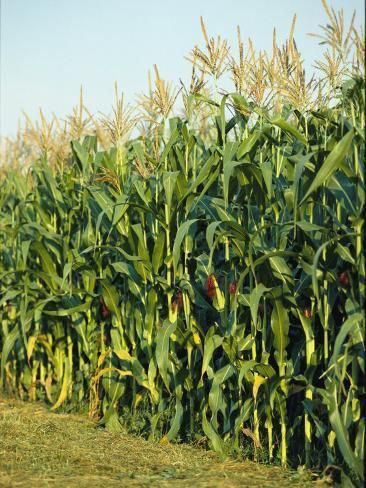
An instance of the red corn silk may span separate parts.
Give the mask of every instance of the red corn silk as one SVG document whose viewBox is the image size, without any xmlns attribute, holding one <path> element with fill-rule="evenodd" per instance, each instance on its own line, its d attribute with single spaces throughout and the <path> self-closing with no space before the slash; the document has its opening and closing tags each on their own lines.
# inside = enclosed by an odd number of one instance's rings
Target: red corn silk
<svg viewBox="0 0 366 488">
<path fill-rule="evenodd" d="M 348 271 L 343 271 L 345 272 L 340 273 L 339 277 L 339 281 L 342 286 L 347 286 L 349 283 L 349 276 L 347 272 Z"/>
<path fill-rule="evenodd" d="M 181 290 L 180 289 L 177 293 L 175 298 L 177 302 L 179 308 L 181 309 L 183 306 L 183 294 Z"/>
<path fill-rule="evenodd" d="M 229 292 L 231 295 L 235 295 L 235 294 L 237 290 L 237 282 L 235 281 L 233 282 L 231 282 L 229 286 Z"/>
<path fill-rule="evenodd" d="M 212 274 L 208 276 L 205 286 L 205 290 L 207 297 L 212 298 L 216 297 L 216 293 L 215 276 Z"/>
<path fill-rule="evenodd" d="M 304 316 L 307 318 L 312 318 L 312 312 L 310 308 L 305 308 L 303 312 Z"/>
<path fill-rule="evenodd" d="M 183 294 L 181 290 L 179 288 L 174 294 L 172 301 L 172 305 L 171 306 L 173 311 L 177 310 L 179 313 L 183 306 Z"/>
<path fill-rule="evenodd" d="M 100 311 L 103 318 L 105 318 L 109 316 L 110 315 L 110 311 L 106 305 L 103 298 L 101 296 L 100 303 Z"/>
</svg>

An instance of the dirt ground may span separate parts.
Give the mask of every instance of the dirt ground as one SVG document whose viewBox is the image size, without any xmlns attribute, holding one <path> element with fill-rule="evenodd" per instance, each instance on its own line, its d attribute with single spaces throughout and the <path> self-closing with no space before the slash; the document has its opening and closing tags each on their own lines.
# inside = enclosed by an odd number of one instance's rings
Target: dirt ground
<svg viewBox="0 0 366 488">
<path fill-rule="evenodd" d="M 79 487 L 148 487 L 152 486 L 167 487 L 228 487 L 271 487 L 282 488 L 291 487 L 330 486 L 323 482 L 311 480 L 311 476 L 307 473 L 283 470 L 279 467 L 262 465 L 248 461 L 220 460 L 214 453 L 186 445 L 150 443 L 140 438 L 124 434 L 111 433 L 99 428 L 88 418 L 80 415 L 52 413 L 40 404 L 5 400 L 0 398 L 0 487 Z"/>
</svg>

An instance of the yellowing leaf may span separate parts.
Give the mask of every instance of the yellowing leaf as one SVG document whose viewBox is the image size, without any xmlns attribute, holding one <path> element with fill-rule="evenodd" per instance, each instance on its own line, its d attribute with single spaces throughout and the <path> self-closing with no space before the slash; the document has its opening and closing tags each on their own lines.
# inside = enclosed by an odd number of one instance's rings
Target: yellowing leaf
<svg viewBox="0 0 366 488">
<path fill-rule="evenodd" d="M 255 403 L 256 401 L 257 396 L 260 386 L 263 384 L 267 381 L 267 378 L 265 378 L 259 375 L 255 375 L 254 379 L 253 388 L 253 396 Z"/>
<path fill-rule="evenodd" d="M 37 336 L 31 336 L 28 338 L 27 349 L 27 357 L 28 361 L 29 361 L 32 355 L 35 345 L 37 341 Z"/>
<path fill-rule="evenodd" d="M 199 334 L 196 332 L 194 332 L 193 335 L 193 340 L 196 345 L 197 345 L 201 344 L 201 340 Z"/>
<path fill-rule="evenodd" d="M 127 350 L 119 349 L 114 349 L 113 351 L 117 356 L 119 359 L 123 360 L 130 361 L 133 359 L 132 357 Z"/>
<path fill-rule="evenodd" d="M 65 368 L 62 386 L 61 389 L 59 396 L 56 402 L 51 408 L 51 410 L 55 410 L 60 407 L 62 403 L 66 400 L 67 396 L 69 383 L 70 379 L 70 367 L 68 359 L 66 359 L 65 362 Z"/>
<path fill-rule="evenodd" d="M 225 296 L 218 286 L 218 283 L 215 276 L 211 275 L 215 288 L 216 292 L 213 302 L 214 307 L 219 311 L 223 310 L 225 306 Z"/>
</svg>

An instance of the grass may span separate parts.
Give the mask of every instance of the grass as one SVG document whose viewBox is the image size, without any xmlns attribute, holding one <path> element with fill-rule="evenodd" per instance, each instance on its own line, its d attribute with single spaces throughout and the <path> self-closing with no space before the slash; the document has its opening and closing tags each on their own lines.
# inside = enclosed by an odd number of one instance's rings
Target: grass
<svg viewBox="0 0 366 488">
<path fill-rule="evenodd" d="M 40 403 L 25 403 L 17 401 L 0 400 L 0 487 L 66 487 L 101 486 L 107 483 L 108 487 L 121 486 L 135 487 L 159 486 L 240 487 L 250 486 L 267 487 L 319 486 L 319 482 L 315 483 L 311 480 L 309 474 L 286 470 L 279 467 L 262 465 L 247 461 L 240 462 L 232 460 L 221 461 L 215 453 L 186 445 L 150 443 L 140 438 L 125 434 L 114 434 L 98 428 L 96 424 L 85 416 L 73 414 L 60 414 L 52 413 Z M 320 482 L 320 486 L 326 486 L 326 482 Z"/>
</svg>

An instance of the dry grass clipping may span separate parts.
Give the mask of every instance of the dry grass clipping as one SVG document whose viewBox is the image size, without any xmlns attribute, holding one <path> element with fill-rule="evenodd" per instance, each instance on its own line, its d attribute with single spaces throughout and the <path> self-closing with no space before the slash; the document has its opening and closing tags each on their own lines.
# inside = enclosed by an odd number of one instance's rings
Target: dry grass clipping
<svg viewBox="0 0 366 488">
<path fill-rule="evenodd" d="M 11 402 L 0 398 L 0 487 L 71 487 L 102 486 L 107 483 L 109 487 L 119 486 L 136 487 L 152 486 L 201 487 L 271 487 L 276 485 L 284 488 L 301 484 L 303 488 L 314 485 L 308 475 L 301 475 L 295 472 L 285 471 L 278 467 L 270 467 L 246 461 L 242 462 L 228 460 L 223 462 L 213 453 L 185 445 L 169 444 L 155 444 L 127 434 L 114 434 L 100 429 L 91 420 L 79 415 L 50 413 L 45 407 L 38 403 Z"/>
</svg>

